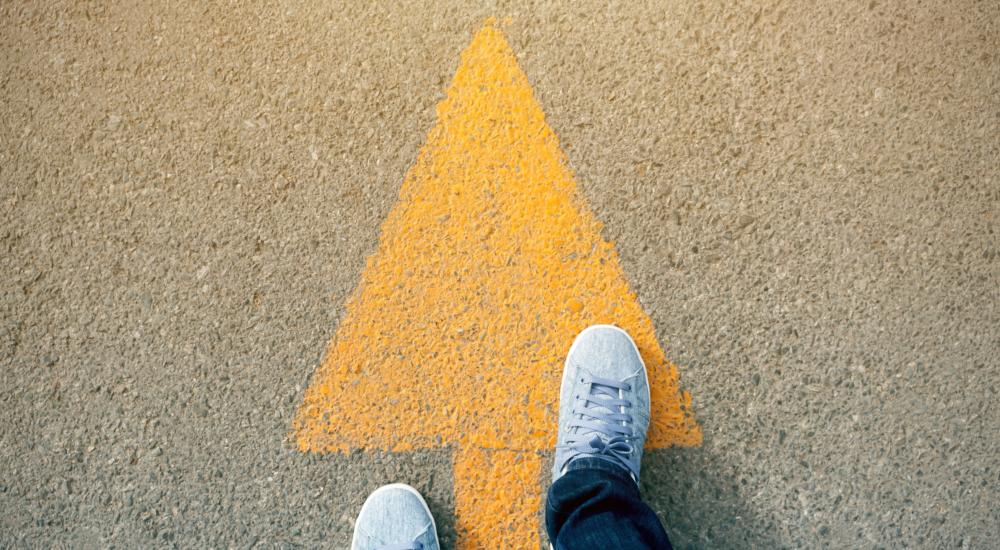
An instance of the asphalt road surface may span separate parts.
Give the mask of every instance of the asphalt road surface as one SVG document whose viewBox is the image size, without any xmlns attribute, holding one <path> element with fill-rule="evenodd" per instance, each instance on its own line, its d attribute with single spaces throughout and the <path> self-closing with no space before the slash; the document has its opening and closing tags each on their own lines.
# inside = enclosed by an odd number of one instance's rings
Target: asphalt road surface
<svg viewBox="0 0 1000 550">
<path fill-rule="evenodd" d="M 559 142 L 582 195 L 620 256 L 622 269 L 691 399 L 703 444 L 652 451 L 644 458 L 642 490 L 679 548 L 992 548 L 1000 537 L 1000 7 L 996 0 L 943 2 L 587 2 L 405 3 L 375 7 L 367 3 L 237 2 L 6 2 L 0 11 L 0 547 L 346 547 L 364 496 L 384 482 L 406 481 L 426 494 L 447 548 L 457 542 L 452 447 L 396 452 L 302 453 L 292 435 L 293 420 L 408 173 L 425 141 L 464 50 L 488 17 L 495 16 Z"/>
</svg>

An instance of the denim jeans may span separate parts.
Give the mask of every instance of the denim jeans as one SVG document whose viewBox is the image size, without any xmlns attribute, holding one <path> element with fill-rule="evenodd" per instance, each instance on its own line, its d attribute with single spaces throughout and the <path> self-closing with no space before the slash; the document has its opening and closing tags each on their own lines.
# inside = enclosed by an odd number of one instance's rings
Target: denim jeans
<svg viewBox="0 0 1000 550">
<path fill-rule="evenodd" d="M 580 458 L 570 462 L 564 475 L 551 485 L 548 495 L 546 510 L 546 525 L 549 538 L 556 550 L 619 549 L 627 550 L 672 548 L 665 531 L 654 511 L 640 499 L 638 487 L 624 468 L 599 458 Z"/>
</svg>

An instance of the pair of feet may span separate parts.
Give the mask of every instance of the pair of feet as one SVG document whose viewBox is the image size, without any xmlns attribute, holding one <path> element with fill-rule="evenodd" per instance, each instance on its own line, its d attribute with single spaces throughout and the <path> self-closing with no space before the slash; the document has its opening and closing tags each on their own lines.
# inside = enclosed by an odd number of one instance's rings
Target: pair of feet
<svg viewBox="0 0 1000 550">
<path fill-rule="evenodd" d="M 562 476 L 571 462 L 584 457 L 606 460 L 625 469 L 638 484 L 641 456 L 649 422 L 650 408 L 648 380 L 643 362 L 633 341 L 625 331 L 611 325 L 596 325 L 586 329 L 577 336 L 567 355 L 561 387 L 558 434 L 552 481 Z M 416 490 L 406 484 L 393 484 L 381 487 L 370 495 L 364 504 L 355 523 L 352 550 L 439 550 L 439 545 L 434 520 L 424 500 Z"/>
</svg>

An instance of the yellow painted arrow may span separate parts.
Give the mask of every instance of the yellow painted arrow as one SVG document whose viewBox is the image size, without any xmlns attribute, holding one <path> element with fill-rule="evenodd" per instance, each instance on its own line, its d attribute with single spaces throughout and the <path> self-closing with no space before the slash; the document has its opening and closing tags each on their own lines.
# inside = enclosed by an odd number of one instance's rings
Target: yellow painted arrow
<svg viewBox="0 0 1000 550">
<path fill-rule="evenodd" d="M 346 313 L 298 410 L 294 428 L 300 450 L 317 452 L 346 451 L 354 448 L 402 452 L 420 448 L 455 447 L 454 480 L 459 545 L 464 548 L 537 548 L 543 453 L 552 451 L 556 438 L 559 388 L 564 357 L 576 333 L 594 323 L 614 323 L 631 332 L 649 369 L 653 410 L 647 448 L 701 444 L 701 431 L 690 413 L 690 395 L 679 391 L 677 368 L 666 361 L 649 319 L 630 290 L 613 247 L 600 236 L 601 227 L 580 196 L 561 149 L 500 29 L 490 20 L 466 49 L 447 95 L 437 108 L 438 121 L 403 183 L 399 202 L 384 222 L 377 251 L 368 260 L 359 287 L 347 302 Z"/>
</svg>

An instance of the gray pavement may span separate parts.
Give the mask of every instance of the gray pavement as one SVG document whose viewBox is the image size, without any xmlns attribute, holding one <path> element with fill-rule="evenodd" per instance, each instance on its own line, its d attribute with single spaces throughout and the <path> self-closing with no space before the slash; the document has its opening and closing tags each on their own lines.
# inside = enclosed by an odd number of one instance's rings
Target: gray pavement
<svg viewBox="0 0 1000 550">
<path fill-rule="evenodd" d="M 4 3 L 0 13 L 0 547 L 346 547 L 355 515 L 368 491 L 387 481 L 407 481 L 426 493 L 447 546 L 455 542 L 450 452 L 303 456 L 288 440 L 292 417 L 420 145 L 464 47 L 487 15 L 510 16 L 505 31 L 590 203 L 672 360 L 678 364 L 705 435 L 703 447 L 650 452 L 644 463 L 643 490 L 680 548 L 808 547 L 912 548 L 992 548 L 1000 536 L 1000 55 L 1000 5 L 995 2 L 708 3 L 405 3 L 375 8 L 355 3 Z"/>
</svg>

